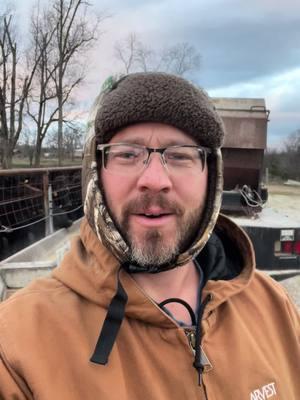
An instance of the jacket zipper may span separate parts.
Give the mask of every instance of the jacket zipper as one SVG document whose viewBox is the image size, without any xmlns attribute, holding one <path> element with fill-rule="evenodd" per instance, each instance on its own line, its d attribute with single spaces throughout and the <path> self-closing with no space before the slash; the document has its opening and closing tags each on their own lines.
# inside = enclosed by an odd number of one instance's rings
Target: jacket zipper
<svg viewBox="0 0 300 400">
<path fill-rule="evenodd" d="M 189 346 L 194 356 L 195 353 L 195 345 L 196 341 L 195 330 L 194 328 L 184 328 L 184 331 L 188 340 Z M 202 379 L 202 381 L 201 390 L 203 394 L 203 396 L 205 400 L 209 400 L 208 399 L 206 388 L 204 383 Z M 204 371 L 205 373 L 205 368 Z"/>
</svg>

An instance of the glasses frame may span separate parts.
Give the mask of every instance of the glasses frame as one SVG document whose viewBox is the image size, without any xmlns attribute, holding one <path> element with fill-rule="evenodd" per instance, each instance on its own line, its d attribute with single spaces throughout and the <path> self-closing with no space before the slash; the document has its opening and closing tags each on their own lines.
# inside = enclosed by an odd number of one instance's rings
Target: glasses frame
<svg viewBox="0 0 300 400">
<path fill-rule="evenodd" d="M 171 148 L 175 149 L 179 147 L 180 148 L 184 147 L 185 148 L 194 148 L 203 153 L 203 157 L 204 161 L 203 163 L 201 172 L 203 172 L 207 163 L 207 156 L 212 152 L 210 148 L 204 146 L 194 145 L 172 145 L 162 148 L 153 148 L 133 143 L 119 142 L 120 143 L 102 144 L 97 144 L 96 149 L 101 152 L 102 158 L 102 165 L 104 169 L 109 170 L 105 166 L 104 157 L 105 149 L 107 148 L 121 145 L 135 147 L 140 149 L 141 148 L 148 151 L 148 156 L 144 162 L 144 166 L 141 172 L 149 165 L 150 155 L 153 153 L 159 153 L 161 157 L 162 163 L 165 168 L 168 169 L 168 164 L 166 160 L 164 155 L 165 151 Z"/>
</svg>

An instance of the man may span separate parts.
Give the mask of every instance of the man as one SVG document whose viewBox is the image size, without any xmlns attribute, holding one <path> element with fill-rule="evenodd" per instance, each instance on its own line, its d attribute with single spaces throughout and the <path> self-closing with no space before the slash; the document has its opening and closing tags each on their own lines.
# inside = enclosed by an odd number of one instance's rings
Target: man
<svg viewBox="0 0 300 400">
<path fill-rule="evenodd" d="M 80 236 L 73 243 L 70 251 L 49 279 L 39 279 L 0 306 L 0 399 L 79 400 L 187 399 L 242 400 L 274 399 L 300 400 L 299 319 L 297 311 L 282 288 L 256 269 L 252 245 L 244 232 L 228 219 L 219 215 L 222 187 L 222 165 L 220 148 L 224 134 L 222 122 L 206 94 L 185 80 L 171 75 L 156 73 L 141 73 L 129 75 L 108 85 L 100 97 L 94 125 L 90 127 L 83 163 L 83 193 L 86 217 L 81 226 Z"/>
</svg>

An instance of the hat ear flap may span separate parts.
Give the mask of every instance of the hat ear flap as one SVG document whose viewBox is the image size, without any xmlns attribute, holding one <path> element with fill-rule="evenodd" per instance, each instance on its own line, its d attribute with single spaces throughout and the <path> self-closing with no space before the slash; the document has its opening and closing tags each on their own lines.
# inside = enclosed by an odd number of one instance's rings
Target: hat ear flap
<svg viewBox="0 0 300 400">
<path fill-rule="evenodd" d="M 209 239 L 212 233 L 218 218 L 222 202 L 223 182 L 223 169 L 222 154 L 220 149 L 216 149 L 212 151 L 207 160 L 208 172 L 208 177 L 207 194 L 205 202 L 205 206 L 197 235 L 193 243 L 189 249 L 181 254 L 178 259 L 178 265 L 185 265 L 191 258 L 195 258 L 203 248 Z"/>
</svg>

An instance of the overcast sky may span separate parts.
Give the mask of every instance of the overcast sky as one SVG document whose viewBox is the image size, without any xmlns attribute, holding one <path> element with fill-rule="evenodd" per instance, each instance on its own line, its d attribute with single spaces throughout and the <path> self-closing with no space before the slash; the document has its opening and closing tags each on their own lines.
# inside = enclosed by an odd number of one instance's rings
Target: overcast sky
<svg viewBox="0 0 300 400">
<path fill-rule="evenodd" d="M 113 46 L 116 40 L 124 38 L 131 32 L 136 32 L 142 41 L 154 48 L 170 45 L 180 42 L 189 42 L 201 53 L 201 65 L 199 71 L 190 76 L 195 82 L 206 89 L 211 96 L 230 97 L 265 97 L 267 108 L 271 110 L 268 135 L 268 145 L 273 147 L 283 141 L 286 136 L 300 127 L 300 0 L 290 0 L 228 0 L 102 0 L 93 6 L 97 11 L 106 10 L 111 16 L 103 25 L 104 33 L 90 60 L 90 70 L 87 83 L 80 93 L 85 105 L 89 106 L 97 94 L 105 78 L 121 69 L 113 57 Z M 20 14 L 28 12 L 28 1 L 26 6 L 19 5 Z"/>
</svg>

